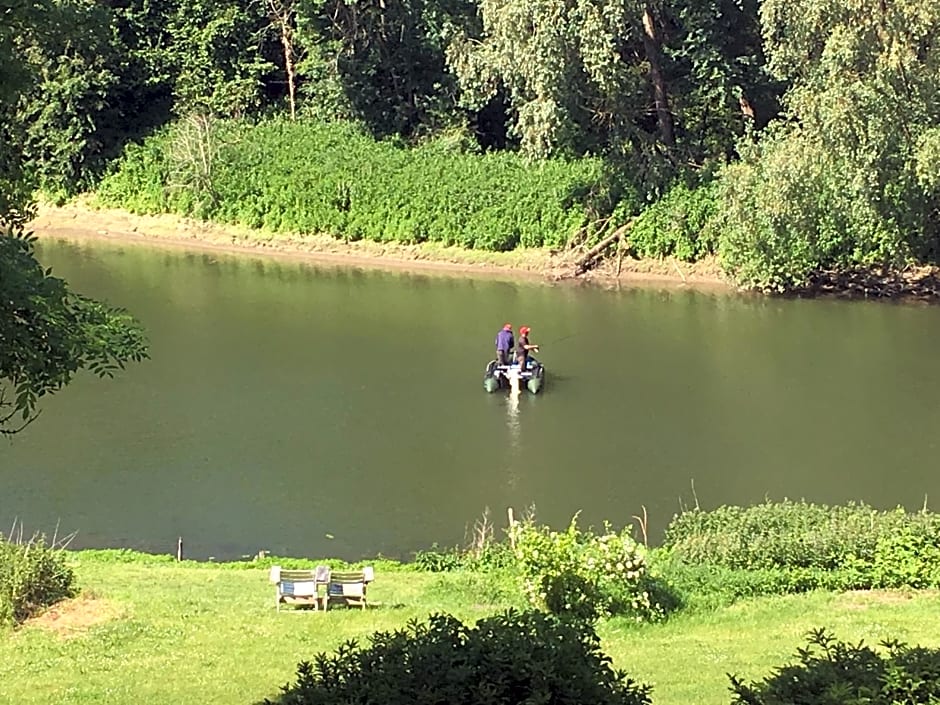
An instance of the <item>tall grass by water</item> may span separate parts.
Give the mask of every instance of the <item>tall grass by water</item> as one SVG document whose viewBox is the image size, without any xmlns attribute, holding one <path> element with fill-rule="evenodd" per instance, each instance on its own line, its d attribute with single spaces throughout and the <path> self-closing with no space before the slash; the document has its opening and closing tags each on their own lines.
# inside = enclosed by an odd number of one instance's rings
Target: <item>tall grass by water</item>
<svg viewBox="0 0 940 705">
<path fill-rule="evenodd" d="M 22 528 L 14 525 L 7 536 L 0 534 L 0 628 L 22 622 L 55 602 L 74 595 L 73 574 L 66 564 L 63 550 L 53 540 L 50 544 L 43 535 L 24 536 Z"/>
</svg>

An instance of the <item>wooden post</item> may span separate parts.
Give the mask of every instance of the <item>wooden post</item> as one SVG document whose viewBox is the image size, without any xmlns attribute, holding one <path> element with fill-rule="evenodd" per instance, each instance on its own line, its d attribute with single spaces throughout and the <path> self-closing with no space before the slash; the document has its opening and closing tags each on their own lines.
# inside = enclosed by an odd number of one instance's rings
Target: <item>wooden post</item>
<svg viewBox="0 0 940 705">
<path fill-rule="evenodd" d="M 617 263 L 616 278 L 619 280 L 621 276 L 622 263 L 623 253 L 623 237 L 618 238 L 617 257 Z"/>
<path fill-rule="evenodd" d="M 177 560 L 182 562 L 183 558 L 183 540 L 181 536 L 179 536 L 177 544 Z"/>
<path fill-rule="evenodd" d="M 508 507 L 507 510 L 509 529 L 508 536 L 509 536 L 511 548 L 515 549 L 514 534 L 513 529 L 515 524 L 514 515 L 512 507 Z"/>
</svg>

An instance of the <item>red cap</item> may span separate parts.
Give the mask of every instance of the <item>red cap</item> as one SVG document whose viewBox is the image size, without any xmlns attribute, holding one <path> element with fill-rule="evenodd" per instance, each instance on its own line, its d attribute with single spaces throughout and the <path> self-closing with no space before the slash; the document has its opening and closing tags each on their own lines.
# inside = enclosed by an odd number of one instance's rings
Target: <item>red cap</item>
<svg viewBox="0 0 940 705">
<path fill-rule="evenodd" d="M 510 323 L 506 323 L 503 327 L 504 330 L 512 330 L 512 326 Z"/>
<path fill-rule="evenodd" d="M 519 330 L 520 334 L 526 335 L 529 331 L 530 333 L 530 328 L 527 326 L 521 326 Z"/>
</svg>

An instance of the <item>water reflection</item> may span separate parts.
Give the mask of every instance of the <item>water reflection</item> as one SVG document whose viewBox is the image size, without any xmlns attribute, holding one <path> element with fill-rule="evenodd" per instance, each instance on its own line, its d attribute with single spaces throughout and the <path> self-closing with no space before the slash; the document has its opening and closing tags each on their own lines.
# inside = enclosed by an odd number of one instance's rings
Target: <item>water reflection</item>
<svg viewBox="0 0 940 705">
<path fill-rule="evenodd" d="M 520 389 L 517 379 L 515 383 L 511 388 L 507 400 L 507 427 L 509 431 L 510 446 L 515 456 L 520 450 L 520 433 L 519 410 Z"/>
</svg>

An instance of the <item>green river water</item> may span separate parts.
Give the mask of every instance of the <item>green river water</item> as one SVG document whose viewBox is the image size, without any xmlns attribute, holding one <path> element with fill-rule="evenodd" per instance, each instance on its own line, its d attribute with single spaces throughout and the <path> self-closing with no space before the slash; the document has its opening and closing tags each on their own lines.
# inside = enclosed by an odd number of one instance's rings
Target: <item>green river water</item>
<svg viewBox="0 0 940 705">
<path fill-rule="evenodd" d="M 885 509 L 902 504 L 913 510 L 940 496 L 937 466 L 940 419 L 940 307 L 863 302 L 786 300 L 649 288 L 604 289 L 523 281 L 336 268 L 270 258 L 179 252 L 138 245 L 78 244 L 46 240 L 40 257 L 78 290 L 129 309 L 144 323 L 152 342 L 152 358 L 107 382 L 85 376 L 43 404 L 41 419 L 0 448 L 0 531 L 18 521 L 29 531 L 75 533 L 72 547 L 122 547 L 173 553 L 180 535 L 190 558 L 231 558 L 267 550 L 281 555 L 409 558 L 417 549 L 463 543 L 465 532 L 488 507 L 498 527 L 505 526 L 506 508 L 535 506 L 539 519 L 562 527 L 580 510 L 582 525 L 625 524 L 647 509 L 650 539 L 656 541 L 679 506 L 751 503 L 784 497 L 831 503 L 861 500 Z M 484 393 L 481 378 L 497 331 L 505 321 L 529 325 L 549 374 L 543 395 Z"/>
</svg>

